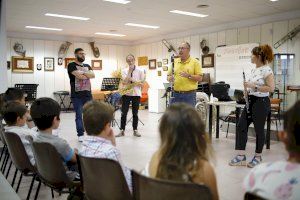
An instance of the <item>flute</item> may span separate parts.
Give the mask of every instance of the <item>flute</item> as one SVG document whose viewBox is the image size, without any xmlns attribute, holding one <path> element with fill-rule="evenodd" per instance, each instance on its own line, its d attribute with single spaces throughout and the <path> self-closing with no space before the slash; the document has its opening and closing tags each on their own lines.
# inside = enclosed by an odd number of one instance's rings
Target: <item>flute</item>
<svg viewBox="0 0 300 200">
<path fill-rule="evenodd" d="M 246 87 L 244 85 L 244 94 L 246 105 L 247 113 L 249 113 L 249 105 L 248 92 Z M 244 84 L 246 81 L 245 74 L 243 70 L 243 78 Z"/>
</svg>

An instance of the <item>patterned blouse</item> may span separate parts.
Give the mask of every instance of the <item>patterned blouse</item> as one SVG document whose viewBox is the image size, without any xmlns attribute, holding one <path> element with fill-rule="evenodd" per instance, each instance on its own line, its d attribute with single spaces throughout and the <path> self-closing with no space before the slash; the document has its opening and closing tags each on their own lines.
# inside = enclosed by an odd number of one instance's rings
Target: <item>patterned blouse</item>
<svg viewBox="0 0 300 200">
<path fill-rule="evenodd" d="M 272 200 L 300 200 L 300 163 L 293 163 L 286 161 L 279 161 L 271 163 L 264 163 L 259 165 L 253 169 L 249 173 L 244 180 L 244 185 L 243 183 L 244 189 L 248 192 L 253 193 L 264 198 Z"/>
<path fill-rule="evenodd" d="M 258 86 L 261 86 L 266 85 L 266 79 L 269 75 L 273 74 L 273 72 L 271 68 L 267 65 L 265 65 L 258 68 L 252 69 L 251 74 L 248 80 L 248 81 L 253 83 Z M 267 97 L 269 96 L 269 92 L 256 92 L 252 89 L 250 89 L 250 95 L 253 95 L 259 97 Z"/>
</svg>

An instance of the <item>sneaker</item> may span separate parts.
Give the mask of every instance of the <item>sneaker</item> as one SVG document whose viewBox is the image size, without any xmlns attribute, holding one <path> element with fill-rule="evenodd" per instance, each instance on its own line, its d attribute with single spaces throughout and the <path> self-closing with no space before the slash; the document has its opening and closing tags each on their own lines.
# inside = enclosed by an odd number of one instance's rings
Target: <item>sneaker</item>
<svg viewBox="0 0 300 200">
<path fill-rule="evenodd" d="M 78 142 L 83 142 L 84 136 L 79 136 L 78 138 Z"/>
<path fill-rule="evenodd" d="M 244 155 L 238 155 L 232 159 L 229 163 L 230 166 L 246 166 L 246 156 Z"/>
<path fill-rule="evenodd" d="M 119 134 L 115 135 L 115 137 L 123 137 L 125 134 L 124 135 L 125 131 L 123 130 L 121 130 Z"/>
<path fill-rule="evenodd" d="M 137 132 L 139 131 L 135 130 L 133 131 L 133 135 L 137 137 L 141 137 L 141 135 Z"/>
<path fill-rule="evenodd" d="M 262 157 L 260 156 L 254 156 L 252 160 L 250 160 L 252 161 L 247 164 L 247 167 L 251 168 L 255 168 L 254 167 L 262 162 Z"/>
</svg>

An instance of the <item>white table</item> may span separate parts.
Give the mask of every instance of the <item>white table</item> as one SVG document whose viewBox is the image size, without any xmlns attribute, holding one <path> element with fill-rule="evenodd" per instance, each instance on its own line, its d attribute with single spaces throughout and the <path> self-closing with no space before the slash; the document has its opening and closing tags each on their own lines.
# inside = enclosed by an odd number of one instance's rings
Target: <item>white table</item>
<svg viewBox="0 0 300 200">
<path fill-rule="evenodd" d="M 220 106 L 231 106 L 236 108 L 236 141 L 238 140 L 237 127 L 241 111 L 245 106 L 244 104 L 238 104 L 234 101 L 218 101 L 214 102 L 207 102 L 207 103 L 209 106 L 209 134 L 211 139 L 212 137 L 212 107 L 215 106 L 216 106 L 216 138 L 219 138 L 219 114 Z M 268 115 L 267 120 L 267 124 L 266 143 L 267 149 L 270 149 L 270 133 L 271 115 L 271 111 Z"/>
</svg>

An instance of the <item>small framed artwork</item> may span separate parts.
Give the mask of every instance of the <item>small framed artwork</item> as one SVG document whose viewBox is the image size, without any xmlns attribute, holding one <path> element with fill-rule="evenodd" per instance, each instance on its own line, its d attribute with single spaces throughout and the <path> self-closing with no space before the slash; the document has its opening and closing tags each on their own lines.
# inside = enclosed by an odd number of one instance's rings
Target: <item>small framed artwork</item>
<svg viewBox="0 0 300 200">
<path fill-rule="evenodd" d="M 168 66 L 163 66 L 163 71 L 168 71 Z"/>
<path fill-rule="evenodd" d="M 160 62 L 157 62 L 157 67 L 160 68 L 162 67 L 162 62 L 158 61 Z"/>
<path fill-rule="evenodd" d="M 93 70 L 102 70 L 102 60 L 92 60 L 92 63 L 91 64 L 93 65 L 91 66 Z"/>
<path fill-rule="evenodd" d="M 44 59 L 44 71 L 54 71 L 54 58 L 46 57 Z"/>
<path fill-rule="evenodd" d="M 42 70 L 42 64 L 37 64 L 36 66 L 38 71 Z"/>
<path fill-rule="evenodd" d="M 168 59 L 163 59 L 162 62 L 163 65 L 168 65 Z"/>
<path fill-rule="evenodd" d="M 7 61 L 7 68 L 8 70 L 12 67 L 10 67 L 11 62 L 9 61 Z"/>
<path fill-rule="evenodd" d="M 148 57 L 146 56 L 141 56 L 143 57 L 138 57 L 138 66 L 143 66 L 148 65 Z"/>
<path fill-rule="evenodd" d="M 76 59 L 74 58 L 65 58 L 65 68 L 67 68 L 69 63 L 74 62 L 75 62 Z"/>
<path fill-rule="evenodd" d="M 58 64 L 60 67 L 63 63 L 63 58 L 58 58 Z"/>
<path fill-rule="evenodd" d="M 214 67 L 214 54 L 208 54 L 206 55 L 202 55 L 202 67 L 205 68 L 209 68 Z"/>
<path fill-rule="evenodd" d="M 34 62 L 34 58 L 32 57 L 23 57 L 13 56 L 12 59 L 12 72 L 19 73 L 32 73 L 34 72 L 34 68 L 33 66 Z"/>
<path fill-rule="evenodd" d="M 157 71 L 158 76 L 162 76 L 162 71 L 160 70 Z"/>
<path fill-rule="evenodd" d="M 149 62 L 149 69 L 151 70 L 155 70 L 156 68 L 156 59 L 150 59 Z"/>
</svg>

